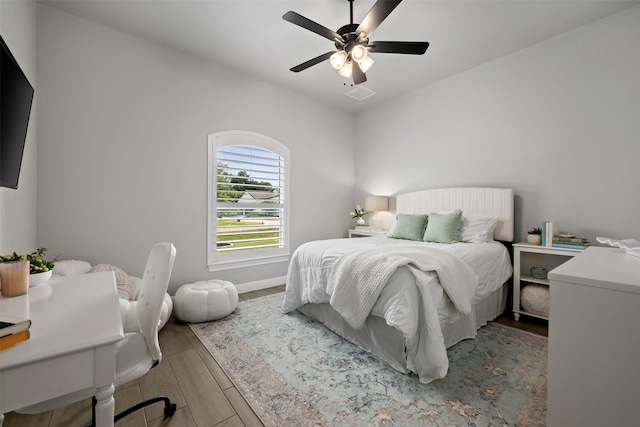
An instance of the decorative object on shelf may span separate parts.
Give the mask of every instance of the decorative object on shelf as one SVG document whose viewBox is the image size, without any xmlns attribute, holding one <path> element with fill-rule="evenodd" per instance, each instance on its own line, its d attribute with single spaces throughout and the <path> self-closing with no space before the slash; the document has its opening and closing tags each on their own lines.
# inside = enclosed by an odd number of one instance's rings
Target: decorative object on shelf
<svg viewBox="0 0 640 427">
<path fill-rule="evenodd" d="M 541 224 L 541 246 L 552 247 L 552 242 L 554 234 L 554 227 L 558 227 L 553 222 L 549 221 L 543 221 Z"/>
<path fill-rule="evenodd" d="M 541 234 L 542 232 L 540 228 L 536 227 L 528 231 L 527 241 L 529 244 L 536 245 L 540 245 L 541 243 Z"/>
<path fill-rule="evenodd" d="M 533 277 L 537 279 L 546 279 L 547 277 L 547 269 L 543 267 L 532 267 L 530 271 L 532 276 Z"/>
<path fill-rule="evenodd" d="M 521 307 L 527 312 L 539 316 L 547 318 L 549 317 L 549 286 L 541 284 L 529 283 L 522 287 L 521 292 Z"/>
<path fill-rule="evenodd" d="M 609 245 L 613 247 L 617 247 L 622 249 L 628 254 L 636 257 L 640 257 L 640 241 L 633 239 L 628 239 L 618 240 L 605 237 L 596 237 L 596 240 L 600 243 Z"/>
<path fill-rule="evenodd" d="M 581 238 L 572 233 L 566 232 L 562 232 L 552 238 L 552 247 L 566 248 L 571 249 L 585 249 L 590 245 L 587 238 Z"/>
<path fill-rule="evenodd" d="M 361 205 L 357 205 L 354 211 L 350 212 L 350 216 L 351 214 L 353 219 L 357 218 L 356 224 L 360 225 L 364 225 L 365 223 L 364 216 L 368 213 L 359 206 Z"/>
</svg>

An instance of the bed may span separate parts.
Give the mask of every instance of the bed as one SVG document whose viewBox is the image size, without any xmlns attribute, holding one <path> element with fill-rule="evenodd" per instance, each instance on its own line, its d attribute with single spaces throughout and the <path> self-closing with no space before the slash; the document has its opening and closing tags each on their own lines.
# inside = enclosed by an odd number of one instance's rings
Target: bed
<svg viewBox="0 0 640 427">
<path fill-rule="evenodd" d="M 396 221 L 389 235 L 403 235 L 406 218 L 414 222 L 426 213 L 434 224 L 442 217 L 452 217 L 459 209 L 464 220 L 462 232 L 465 242 L 447 244 L 395 238 L 384 235 L 364 238 L 320 240 L 303 244 L 292 255 L 281 312 L 286 313 L 296 310 L 320 322 L 340 336 L 379 357 L 400 372 L 417 374 L 423 384 L 445 377 L 448 369 L 447 348 L 464 339 L 475 337 L 478 329 L 504 312 L 507 295 L 507 282 L 513 273 L 509 253 L 503 242 L 513 241 L 514 209 L 513 190 L 498 188 L 458 187 L 417 191 L 396 195 Z M 478 229 L 487 236 L 474 234 Z M 491 228 L 482 225 L 488 221 Z"/>
</svg>

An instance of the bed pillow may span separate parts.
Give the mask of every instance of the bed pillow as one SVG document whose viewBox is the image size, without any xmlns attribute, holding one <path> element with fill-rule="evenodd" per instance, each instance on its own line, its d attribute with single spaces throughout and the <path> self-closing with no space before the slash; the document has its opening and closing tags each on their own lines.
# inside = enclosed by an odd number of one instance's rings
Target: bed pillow
<svg viewBox="0 0 640 427">
<path fill-rule="evenodd" d="M 462 211 L 459 209 L 450 213 L 435 213 L 429 214 L 429 220 L 422 240 L 426 242 L 447 243 L 447 244 L 460 242 L 460 232 L 463 220 Z"/>
<path fill-rule="evenodd" d="M 132 285 L 128 275 L 124 271 L 118 267 L 112 265 L 106 264 L 99 264 L 91 268 L 90 273 L 104 272 L 113 271 L 115 276 L 118 294 L 119 298 L 130 300 L 132 295 Z"/>
<path fill-rule="evenodd" d="M 91 264 L 85 261 L 77 260 L 64 260 L 55 262 L 53 273 L 62 276 L 72 276 L 84 274 L 88 273 L 92 268 Z"/>
<path fill-rule="evenodd" d="M 389 237 L 401 239 L 421 241 L 428 221 L 428 215 L 397 214 L 396 216 L 395 227 Z"/>
<path fill-rule="evenodd" d="M 464 216 L 460 236 L 460 242 L 476 243 L 489 242 L 493 241 L 493 234 L 498 222 L 498 218 L 478 216 Z"/>
</svg>

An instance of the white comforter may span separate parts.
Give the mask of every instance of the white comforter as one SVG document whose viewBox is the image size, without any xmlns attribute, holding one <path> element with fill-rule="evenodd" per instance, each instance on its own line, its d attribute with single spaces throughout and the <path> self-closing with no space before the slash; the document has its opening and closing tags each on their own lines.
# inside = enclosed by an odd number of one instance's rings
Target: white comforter
<svg viewBox="0 0 640 427">
<path fill-rule="evenodd" d="M 474 302 L 495 291 L 511 276 L 512 272 L 509 256 L 503 245 L 496 242 L 476 244 L 461 243 L 449 245 L 414 242 L 383 237 L 372 237 L 356 239 L 335 239 L 311 242 L 302 245 L 295 252 L 290 263 L 282 312 L 287 313 L 307 303 L 329 303 L 332 295 L 329 278 L 335 264 L 344 254 L 374 248 L 391 251 L 396 247 L 422 248 L 427 247 L 442 249 L 464 262 L 477 276 L 478 281 L 474 291 Z M 371 315 L 383 317 L 387 324 L 401 331 L 405 339 L 407 362 L 406 369 L 417 373 L 421 382 L 426 383 L 445 376 L 448 368 L 445 340 L 442 333 L 442 326 L 459 318 L 460 314 L 442 287 L 437 274 L 431 271 L 422 271 L 405 265 L 398 268 L 391 276 L 371 310 Z M 414 286 L 406 286 L 409 280 Z"/>
<path fill-rule="evenodd" d="M 445 292 L 459 312 L 466 315 L 470 314 L 478 279 L 475 274 L 464 262 L 442 250 L 426 247 L 404 246 L 394 246 L 392 251 L 385 247 L 380 247 L 347 253 L 337 260 L 330 275 L 326 290 L 330 297 L 330 305 L 355 329 L 361 329 L 384 287 L 393 273 L 402 266 L 408 266 L 414 274 L 418 275 L 422 272 L 436 272 Z"/>
</svg>

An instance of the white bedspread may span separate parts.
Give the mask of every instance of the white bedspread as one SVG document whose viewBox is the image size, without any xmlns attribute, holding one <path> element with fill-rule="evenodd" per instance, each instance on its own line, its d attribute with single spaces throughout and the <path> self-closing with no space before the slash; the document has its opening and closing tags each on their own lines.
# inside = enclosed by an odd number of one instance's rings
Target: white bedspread
<svg viewBox="0 0 640 427">
<path fill-rule="evenodd" d="M 337 260 L 328 280 L 327 291 L 331 296 L 330 303 L 355 330 L 362 328 L 381 292 L 391 276 L 399 267 L 407 265 L 416 274 L 415 269 L 425 272 L 435 271 L 445 291 L 459 312 L 466 315 L 470 313 L 478 281 L 476 275 L 464 262 L 442 250 L 428 247 L 396 246 L 391 250 L 386 247 L 380 247 L 347 253 Z M 431 298 L 428 294 L 421 298 Z"/>
<path fill-rule="evenodd" d="M 400 240 L 380 236 L 367 238 L 322 240 L 303 244 L 295 251 L 290 262 L 282 312 L 287 313 L 309 303 L 329 303 L 332 295 L 328 287 L 329 277 L 337 261 L 345 254 L 374 248 L 390 252 L 396 247 L 427 248 L 431 247 L 441 249 L 461 260 L 474 272 L 478 280 L 474 292 L 473 302 L 479 301 L 499 288 L 512 274 L 511 262 L 506 248 L 498 242 L 491 242 L 475 244 L 463 243 L 448 245 Z M 402 332 L 405 338 L 406 356 L 406 369 L 418 374 L 421 382 L 426 383 L 445 376 L 449 367 L 442 327 L 446 324 L 458 320 L 461 315 L 444 290 L 436 273 L 432 271 L 422 271 L 405 265 L 399 267 L 389 278 L 371 310 L 371 315 L 384 318 L 386 323 Z"/>
</svg>

